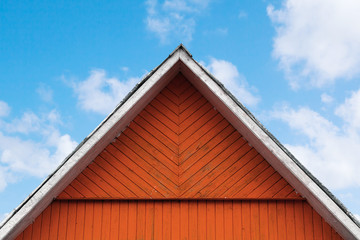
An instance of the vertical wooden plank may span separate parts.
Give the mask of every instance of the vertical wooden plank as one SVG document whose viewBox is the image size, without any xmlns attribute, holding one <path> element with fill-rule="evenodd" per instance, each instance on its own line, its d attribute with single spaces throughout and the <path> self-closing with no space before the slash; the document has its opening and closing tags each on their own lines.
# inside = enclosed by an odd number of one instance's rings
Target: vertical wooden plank
<svg viewBox="0 0 360 240">
<path fill-rule="evenodd" d="M 251 218 L 250 216 L 251 222 L 251 238 L 254 239 L 259 239 L 260 237 L 260 230 L 259 225 L 260 221 L 259 214 L 259 202 L 256 200 L 252 200 L 251 202 L 250 200 L 250 204 Z"/>
<path fill-rule="evenodd" d="M 145 238 L 146 240 L 150 240 L 154 239 L 154 223 L 155 225 L 154 218 L 154 201 L 147 201 L 146 204 L 146 214 L 145 219 L 146 225 Z"/>
<path fill-rule="evenodd" d="M 268 208 L 268 213 L 269 231 L 269 240 L 277 240 L 278 238 L 278 234 L 277 228 L 278 230 L 277 221 L 277 210 L 276 205 L 277 207 L 276 201 L 272 201 L 272 200 L 267 202 Z"/>
<path fill-rule="evenodd" d="M 32 239 L 40 239 L 41 237 L 41 230 L 42 218 L 42 214 L 40 214 L 35 220 L 33 224 L 32 237 Z"/>
<path fill-rule="evenodd" d="M 138 201 L 137 204 L 137 221 L 136 226 L 137 230 L 136 239 L 144 239 L 145 237 L 145 212 L 146 210 L 145 201 Z"/>
<path fill-rule="evenodd" d="M 233 240 L 233 201 L 224 201 L 224 233 L 225 239 Z"/>
<path fill-rule="evenodd" d="M 68 213 L 67 230 L 66 239 L 69 240 L 74 240 L 75 238 L 76 228 L 77 210 L 77 201 L 69 201 L 68 204 Z"/>
<path fill-rule="evenodd" d="M 215 201 L 215 214 L 216 218 L 215 229 L 216 239 L 224 239 L 224 202 L 222 201 Z"/>
<path fill-rule="evenodd" d="M 189 201 L 189 239 L 193 239 L 196 240 L 198 236 L 197 234 L 198 228 L 198 224 L 197 207 L 197 201 Z"/>
<path fill-rule="evenodd" d="M 294 201 L 295 217 L 295 227 L 296 239 L 299 240 L 303 240 L 307 239 L 305 237 L 304 212 L 303 205 L 303 201 Z"/>
<path fill-rule="evenodd" d="M 69 201 L 64 200 L 60 201 L 60 210 L 59 227 L 59 232 L 58 239 L 61 240 L 66 239 L 67 230 L 68 214 L 68 202 Z M 36 238 L 34 239 L 38 239 L 40 238 Z"/>
<path fill-rule="evenodd" d="M 172 201 L 172 207 L 171 211 L 172 213 L 171 220 L 172 218 L 171 230 L 171 234 L 172 232 L 171 238 L 174 240 L 179 240 L 180 238 L 180 201 L 174 200 L 176 201 Z"/>
<path fill-rule="evenodd" d="M 189 205 L 188 201 L 185 200 L 180 202 L 180 239 L 183 240 L 187 240 L 189 235 L 189 226 L 188 221 L 189 223 L 189 217 L 188 212 L 189 214 L 189 208 L 188 210 Z"/>
<path fill-rule="evenodd" d="M 250 226 L 251 220 L 250 202 L 246 200 L 242 202 L 242 233 L 243 239 L 251 239 L 251 224 Z"/>
<path fill-rule="evenodd" d="M 323 239 L 322 232 L 322 219 L 320 215 L 313 209 L 313 217 L 314 233 L 314 239 L 317 240 L 321 240 Z M 323 240 L 328 240 L 326 239 L 325 239 Z"/>
<path fill-rule="evenodd" d="M 213 201 L 207 201 L 206 207 L 207 213 L 206 212 L 207 221 L 206 219 L 207 227 L 207 239 L 210 240 L 215 240 L 215 220 L 216 222 L 215 213 L 215 202 Z"/>
<path fill-rule="evenodd" d="M 83 239 L 84 237 L 84 230 L 85 206 L 85 202 L 83 201 L 77 201 L 77 207 L 76 218 L 75 239 Z"/>
<path fill-rule="evenodd" d="M 304 219 L 304 225 L 305 239 L 314 239 L 313 214 L 312 207 L 306 202 L 303 203 Z"/>
<path fill-rule="evenodd" d="M 129 205 L 128 201 L 121 201 L 120 206 L 120 220 L 119 235 L 119 239 L 122 240 L 126 240 L 128 235 L 128 211 Z"/>
<path fill-rule="evenodd" d="M 110 224 L 111 222 L 110 231 L 110 239 L 118 239 L 119 237 L 119 221 L 120 215 L 119 217 L 120 211 L 120 201 L 111 201 L 111 217 Z"/>
<path fill-rule="evenodd" d="M 286 222 L 286 231 L 287 239 L 295 239 L 296 234 L 295 233 L 295 220 L 294 205 L 294 201 L 285 201 L 285 205 L 286 209 L 285 208 Z"/>
<path fill-rule="evenodd" d="M 60 202 L 55 200 L 54 202 L 53 200 L 51 211 L 50 229 L 50 232 L 49 239 L 57 239 L 58 233 L 59 220 L 60 208 Z"/>
<path fill-rule="evenodd" d="M 154 223 L 155 227 L 154 228 L 154 239 L 159 239 L 159 240 L 163 239 L 162 236 L 163 216 L 163 205 L 161 201 L 155 201 L 154 206 L 155 204 L 154 209 L 155 210 L 154 213 L 155 215 L 154 220 L 155 218 Z"/>
<path fill-rule="evenodd" d="M 85 212 L 84 231 L 84 239 L 92 239 L 93 237 L 93 230 L 94 212 L 94 201 L 90 201 L 92 200 L 88 201 L 85 201 Z"/>
<path fill-rule="evenodd" d="M 129 216 L 128 223 L 128 239 L 130 240 L 134 240 L 136 239 L 137 217 L 137 201 L 129 201 L 129 213 L 128 218 Z"/>
<path fill-rule="evenodd" d="M 94 201 L 94 213 L 93 230 L 93 235 L 92 233 L 93 239 L 101 239 L 102 226 L 103 206 L 103 201 Z"/>
<path fill-rule="evenodd" d="M 102 220 L 102 224 L 101 239 L 109 239 L 110 237 L 110 233 L 111 209 L 111 201 L 109 201 L 105 200 L 103 203 Z"/>
<path fill-rule="evenodd" d="M 163 201 L 163 239 L 171 239 L 171 220 L 171 201 Z"/>
<path fill-rule="evenodd" d="M 259 239 L 266 240 L 268 240 L 269 234 L 269 225 L 268 218 L 269 220 L 268 213 L 268 202 L 266 201 L 259 201 L 259 224 L 260 234 Z"/>
<path fill-rule="evenodd" d="M 278 234 L 278 238 L 281 239 L 287 239 L 286 236 L 286 223 L 285 218 L 286 220 L 285 207 L 285 202 L 283 201 L 277 201 L 277 218 Z"/>
<path fill-rule="evenodd" d="M 206 213 L 207 215 L 206 206 L 206 201 L 200 200 L 202 201 L 198 201 L 198 238 L 196 239 L 202 240 L 202 239 L 206 240 L 207 239 L 206 222 L 207 218 Z"/>
<path fill-rule="evenodd" d="M 234 240 L 241 240 L 242 238 L 242 218 L 241 214 L 242 214 L 241 204 L 242 206 L 241 201 L 235 200 L 233 202 L 233 226 L 234 236 Z"/>
<path fill-rule="evenodd" d="M 31 240 L 32 238 L 32 236 L 33 224 L 31 224 L 24 230 L 23 239 L 26 240 Z"/>
<path fill-rule="evenodd" d="M 323 239 L 327 239 L 331 240 L 332 235 L 331 230 L 331 228 L 329 224 L 322 218 L 322 223 L 323 235 Z"/>
</svg>

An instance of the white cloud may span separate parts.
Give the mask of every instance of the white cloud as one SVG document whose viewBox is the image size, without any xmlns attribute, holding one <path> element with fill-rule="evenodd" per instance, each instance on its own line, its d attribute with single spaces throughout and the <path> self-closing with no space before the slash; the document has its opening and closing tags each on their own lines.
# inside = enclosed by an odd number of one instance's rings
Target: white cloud
<svg viewBox="0 0 360 240">
<path fill-rule="evenodd" d="M 121 81 L 115 77 L 111 78 L 107 78 L 105 70 L 99 69 L 91 71 L 90 76 L 86 80 L 73 84 L 74 91 L 77 95 L 78 99 L 78 103 L 81 108 L 85 110 L 90 111 L 101 114 L 109 114 L 115 107 L 126 95 L 135 85 L 140 79 L 138 78 L 130 78 L 125 81 Z"/>
<path fill-rule="evenodd" d="M 52 89 L 48 86 L 44 84 L 40 84 L 40 86 L 36 89 L 38 90 L 36 90 L 41 99 L 46 102 L 51 102 L 53 98 L 53 93 Z"/>
<path fill-rule="evenodd" d="M 328 104 L 332 103 L 334 99 L 333 98 L 333 97 L 325 93 L 324 92 L 321 96 L 321 101 L 324 103 Z"/>
<path fill-rule="evenodd" d="M 344 103 L 339 106 L 335 111 L 336 115 L 340 116 L 348 124 L 350 129 L 353 129 L 360 130 L 360 89 L 357 91 L 352 93 L 351 97 L 346 99 Z"/>
<path fill-rule="evenodd" d="M 357 218 L 357 219 L 360 223 L 360 215 L 358 214 L 354 214 L 355 218 Z"/>
<path fill-rule="evenodd" d="M 50 173 L 78 144 L 67 134 L 61 134 L 58 125 L 61 124 L 60 115 L 57 111 L 53 110 L 52 111 L 38 115 L 32 112 L 25 112 L 22 117 L 13 119 L 7 122 L 2 120 L 0 123 L 0 191 L 4 190 L 8 183 L 19 181 L 24 176 L 43 177 Z"/>
<path fill-rule="evenodd" d="M 236 66 L 230 62 L 213 58 L 210 59 L 210 64 L 206 66 L 212 74 L 224 84 L 226 88 L 230 90 L 244 105 L 254 106 L 260 101 L 260 97 L 257 96 L 252 93 L 257 91 L 253 87 L 249 87 L 247 82 L 244 76 L 240 74 Z"/>
<path fill-rule="evenodd" d="M 160 39 L 161 43 L 168 43 L 170 40 L 175 38 L 176 40 L 184 42 L 189 42 L 192 40 L 192 36 L 195 30 L 196 23 L 195 19 L 197 15 L 201 14 L 201 11 L 205 9 L 210 1 L 202 0 L 189 0 L 185 1 L 175 0 L 167 0 L 160 3 L 156 0 L 149 0 L 146 2 L 147 8 L 147 13 L 146 24 L 149 31 L 154 33 Z"/>
<path fill-rule="evenodd" d="M 6 102 L 0 100 L 0 117 L 4 117 L 9 115 L 8 114 L 10 113 L 10 108 Z"/>
<path fill-rule="evenodd" d="M 281 8 L 277 10 L 270 4 L 267 9 L 268 14 L 275 26 L 277 34 L 274 39 L 273 54 L 280 61 L 280 65 L 285 71 L 292 87 L 295 88 L 301 87 L 306 79 L 310 79 L 309 83 L 313 86 L 318 87 L 332 83 L 341 78 L 351 78 L 360 72 L 360 29 L 357 24 L 360 20 L 360 1 L 356 0 L 345 0 L 341 1 L 335 0 L 285 0 Z"/>
<path fill-rule="evenodd" d="M 292 128 L 307 139 L 307 144 L 285 145 L 307 168 L 327 186 L 333 189 L 344 189 L 350 187 L 360 187 L 359 171 L 360 167 L 360 132 L 356 125 L 352 125 L 352 122 L 339 127 L 316 112 L 306 107 L 302 107 L 298 109 L 294 109 L 287 107 L 283 107 L 272 112 L 272 116 L 285 122 Z M 359 112 L 360 108 L 355 111 Z M 342 119 L 346 122 L 345 118 Z"/>
</svg>

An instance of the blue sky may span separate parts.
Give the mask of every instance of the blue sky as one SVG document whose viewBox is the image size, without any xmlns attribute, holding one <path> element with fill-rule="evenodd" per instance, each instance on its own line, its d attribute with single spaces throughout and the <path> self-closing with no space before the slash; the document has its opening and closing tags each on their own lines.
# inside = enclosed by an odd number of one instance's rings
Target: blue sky
<svg viewBox="0 0 360 240">
<path fill-rule="evenodd" d="M 96 127 L 135 84 L 147 73 L 162 62 L 180 43 L 184 44 L 195 58 L 223 82 L 286 147 L 359 218 L 360 211 L 360 29 L 357 24 L 360 20 L 360 3 L 356 0 L 302 0 L 222 1 L 216 0 L 114 1 L 10 1 L 0 1 L 0 219 L 10 212 L 37 187 L 56 166 Z"/>
</svg>

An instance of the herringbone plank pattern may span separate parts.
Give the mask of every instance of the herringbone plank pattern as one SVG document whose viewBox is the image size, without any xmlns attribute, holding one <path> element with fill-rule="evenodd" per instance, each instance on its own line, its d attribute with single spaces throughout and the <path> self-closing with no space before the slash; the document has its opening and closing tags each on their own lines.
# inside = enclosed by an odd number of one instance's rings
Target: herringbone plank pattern
<svg viewBox="0 0 360 240">
<path fill-rule="evenodd" d="M 142 111 L 118 137 L 110 144 L 104 150 L 57 198 L 62 199 L 191 199 L 195 198 L 206 199 L 302 199 L 295 191 L 246 140 L 180 73 Z"/>
</svg>

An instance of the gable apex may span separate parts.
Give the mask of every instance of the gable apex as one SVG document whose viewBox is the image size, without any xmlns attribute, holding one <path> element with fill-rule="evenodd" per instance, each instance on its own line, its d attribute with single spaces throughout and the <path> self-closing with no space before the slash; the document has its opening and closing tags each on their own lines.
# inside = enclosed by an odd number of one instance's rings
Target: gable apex
<svg viewBox="0 0 360 240">
<path fill-rule="evenodd" d="M 42 212 L 89 164 L 109 143 L 115 139 L 154 97 L 180 72 L 184 75 L 199 92 L 235 127 L 262 156 L 264 156 L 274 169 L 291 184 L 330 225 L 345 239 L 360 239 L 360 228 L 358 223 L 336 198 L 293 157 L 226 88 L 203 67 L 191 57 L 192 56 L 181 43 L 161 64 L 144 77 L 105 120 L 88 136 L 32 194 L 1 223 L 0 230 L 0 238 L 14 238 Z"/>
</svg>

